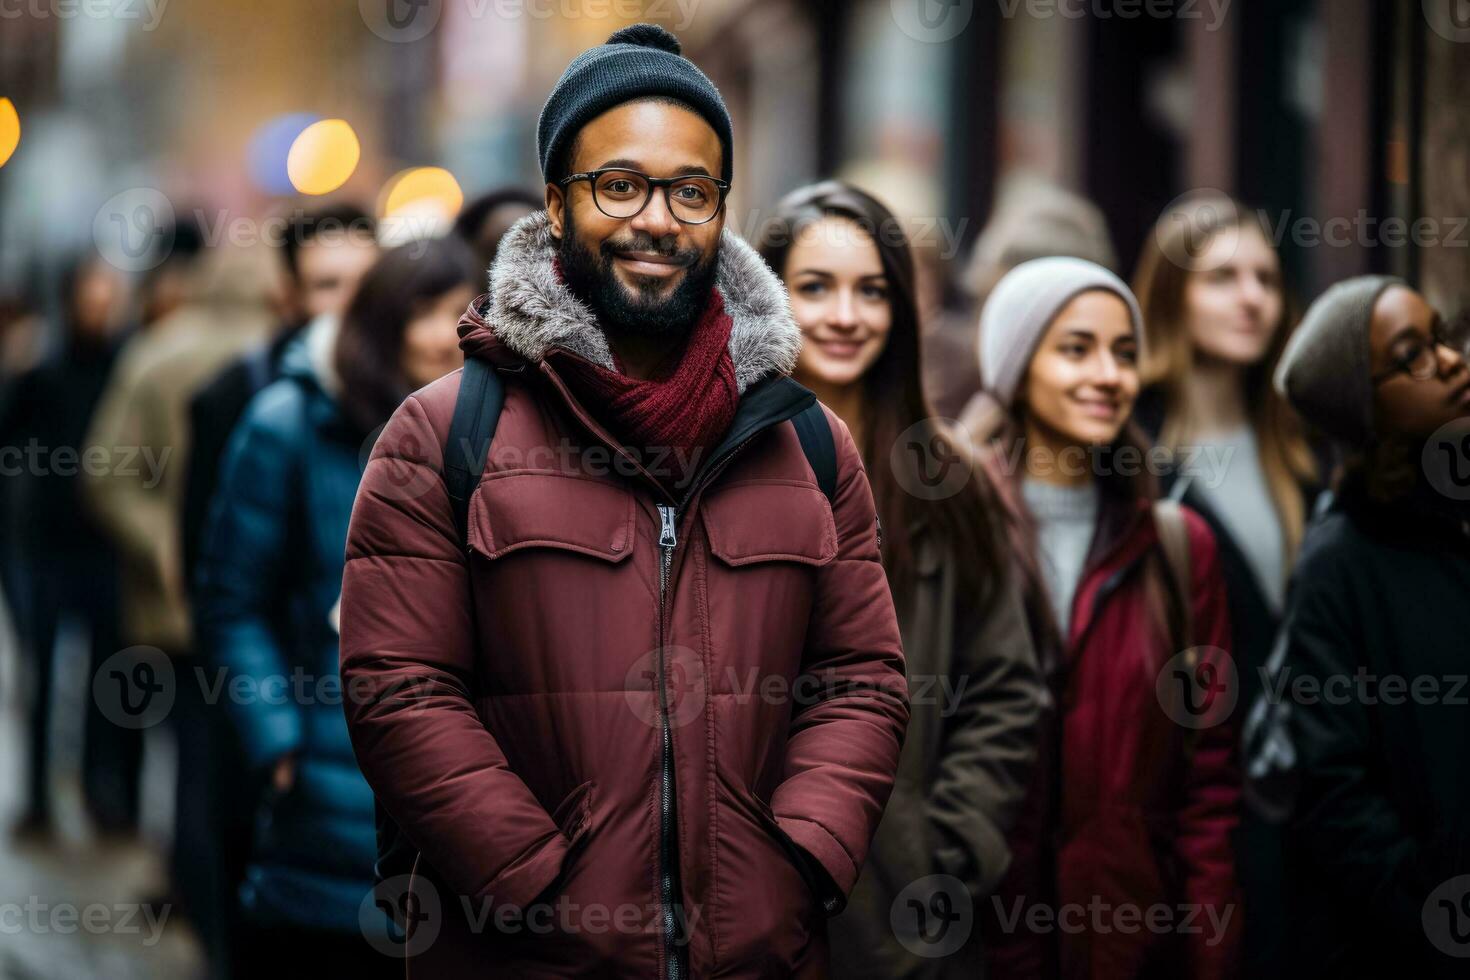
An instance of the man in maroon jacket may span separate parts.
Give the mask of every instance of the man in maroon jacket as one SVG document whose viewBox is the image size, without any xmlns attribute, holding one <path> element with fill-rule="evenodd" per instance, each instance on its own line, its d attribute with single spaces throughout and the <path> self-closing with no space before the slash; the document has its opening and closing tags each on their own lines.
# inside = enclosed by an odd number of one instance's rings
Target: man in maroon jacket
<svg viewBox="0 0 1470 980">
<path fill-rule="evenodd" d="M 461 535 L 440 472 L 461 378 L 459 371 L 409 396 L 379 438 L 366 469 L 352 519 L 340 617 L 344 698 L 356 754 L 367 778 L 414 853 L 408 951 L 413 976 L 775 977 L 825 974 L 825 917 L 839 911 L 855 881 L 892 784 L 908 714 L 903 660 L 868 482 L 847 427 L 788 377 L 801 341 L 780 283 L 746 244 L 722 229 L 731 169 L 730 120 L 718 93 L 663 29 L 638 24 L 574 59 L 543 110 L 538 136 L 548 209 L 525 218 L 505 237 L 491 272 L 491 290 L 461 320 L 461 348 L 499 373 L 505 400 Z M 834 446 L 835 474 L 810 463 L 811 419 Z"/>
</svg>

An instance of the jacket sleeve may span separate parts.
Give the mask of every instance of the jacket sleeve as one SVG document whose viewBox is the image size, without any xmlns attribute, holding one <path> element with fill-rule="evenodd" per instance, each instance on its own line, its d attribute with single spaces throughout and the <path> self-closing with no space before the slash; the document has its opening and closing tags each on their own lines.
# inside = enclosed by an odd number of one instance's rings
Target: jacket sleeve
<svg viewBox="0 0 1470 980">
<path fill-rule="evenodd" d="M 978 627 L 960 640 L 954 659 L 952 693 L 946 695 L 946 736 L 939 750 L 939 766 L 928 800 L 931 821 L 938 830 L 937 862 L 940 871 L 960 879 L 976 899 L 991 894 L 1010 866 L 1011 854 L 1007 839 L 1025 800 L 1037 751 L 1038 727 L 1044 702 L 1042 682 L 1015 574 L 999 579 Z M 962 609 L 973 604 L 970 596 L 956 595 L 956 621 L 969 619 Z"/>
<path fill-rule="evenodd" d="M 837 553 L 832 561 L 816 570 L 816 587 L 809 623 L 800 689 L 818 690 L 821 696 L 799 707 L 793 715 L 781 782 L 772 796 L 771 807 L 780 828 L 818 864 L 827 877 L 816 898 L 829 914 L 840 910 L 854 885 L 892 787 L 908 717 L 908 698 L 902 649 L 892 600 L 879 556 L 877 518 L 869 485 L 847 427 L 828 411 L 837 451 L 838 471 L 833 511 L 837 534 Z"/>
<path fill-rule="evenodd" d="M 1196 929 L 1186 934 L 1190 977 L 1211 980 L 1237 976 L 1242 925 L 1242 906 L 1235 865 L 1233 838 L 1239 822 L 1241 791 L 1237 729 L 1232 715 L 1215 725 L 1190 731 L 1188 739 L 1192 746 L 1185 773 L 1183 798 L 1177 819 L 1176 850 L 1183 877 L 1185 901 L 1197 912 Z M 1202 519 L 1187 511 L 1190 545 L 1194 642 L 1205 657 L 1212 656 L 1208 648 L 1229 652 L 1231 640 L 1227 598 L 1214 536 Z"/>
<path fill-rule="evenodd" d="M 1304 867 L 1313 869 L 1333 893 L 1353 896 L 1362 905 L 1364 917 L 1415 946 L 1423 942 L 1422 905 L 1431 885 L 1421 887 L 1418 850 L 1374 770 L 1392 760 L 1374 760 L 1375 742 L 1382 744 L 1361 697 L 1340 695 L 1351 689 L 1340 686 L 1368 667 L 1360 605 L 1336 564 L 1345 559 L 1323 550 L 1304 556 L 1293 581 L 1286 654 L 1281 675 L 1271 679 L 1275 689 L 1287 690 L 1309 678 L 1316 693 L 1294 697 L 1289 704 L 1288 724 L 1298 777 L 1291 828 L 1294 846 L 1304 849 Z"/>
<path fill-rule="evenodd" d="M 282 570 L 286 561 L 288 516 L 295 491 L 299 435 L 291 430 L 300 420 L 300 390 L 289 382 L 262 392 L 233 433 L 224 457 L 196 573 L 196 618 L 205 656 L 223 671 L 221 691 L 227 692 L 238 677 L 250 681 L 251 698 L 226 698 L 227 709 L 250 765 L 260 769 L 301 747 L 303 723 L 300 707 L 290 698 L 289 668 L 273 624 L 281 622 Z"/>
<path fill-rule="evenodd" d="M 473 704 L 475 640 L 466 554 L 455 529 L 450 502 L 441 476 L 443 439 L 449 423 L 447 409 L 436 431 L 420 398 L 412 395 L 396 412 L 374 446 L 356 497 L 349 531 L 341 607 L 341 669 L 349 730 L 359 766 L 385 809 L 444 882 L 461 895 L 494 907 L 527 905 L 557 878 L 570 843 L 520 777 L 510 769 L 505 754 L 479 718 Z M 458 373 L 436 384 L 457 384 Z"/>
</svg>

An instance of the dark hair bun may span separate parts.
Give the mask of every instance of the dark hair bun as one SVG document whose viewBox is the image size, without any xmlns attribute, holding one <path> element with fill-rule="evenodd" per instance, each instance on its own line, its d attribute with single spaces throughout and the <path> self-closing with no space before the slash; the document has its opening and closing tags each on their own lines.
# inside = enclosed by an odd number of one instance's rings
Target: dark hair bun
<svg viewBox="0 0 1470 980">
<path fill-rule="evenodd" d="M 611 44 L 621 43 L 660 49 L 678 55 L 682 52 L 680 43 L 676 37 L 666 29 L 656 24 L 641 23 L 618 30 L 608 38 L 606 43 Z"/>
</svg>

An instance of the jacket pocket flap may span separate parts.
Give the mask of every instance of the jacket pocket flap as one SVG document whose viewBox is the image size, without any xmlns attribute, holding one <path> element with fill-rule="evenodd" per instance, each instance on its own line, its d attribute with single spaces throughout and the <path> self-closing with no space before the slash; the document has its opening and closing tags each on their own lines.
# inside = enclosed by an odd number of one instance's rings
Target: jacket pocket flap
<svg viewBox="0 0 1470 980">
<path fill-rule="evenodd" d="M 575 552 L 618 563 L 631 555 L 633 542 L 634 501 L 631 494 L 618 486 L 590 479 L 546 474 L 520 474 L 488 478 L 476 489 L 469 508 L 468 537 L 470 548 L 492 560 L 525 548 L 551 548 Z"/>
<path fill-rule="evenodd" d="M 713 554 L 727 564 L 737 566 L 760 562 L 782 560 L 820 566 L 831 561 L 837 553 L 835 522 L 825 496 L 815 487 L 803 484 L 770 482 L 741 484 L 722 489 L 707 498 L 703 505 L 703 520 Z"/>
</svg>

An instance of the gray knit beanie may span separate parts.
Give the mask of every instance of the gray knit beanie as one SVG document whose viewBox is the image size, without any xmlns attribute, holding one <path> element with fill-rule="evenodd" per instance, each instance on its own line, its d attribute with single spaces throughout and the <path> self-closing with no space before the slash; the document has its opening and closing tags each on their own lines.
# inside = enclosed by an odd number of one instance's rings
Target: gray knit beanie
<svg viewBox="0 0 1470 980">
<path fill-rule="evenodd" d="M 1142 317 L 1137 300 L 1128 286 L 1114 274 L 1096 263 L 1073 257 L 1047 257 L 1022 263 L 1003 277 L 987 298 L 980 319 L 979 357 L 983 386 L 1007 409 L 1011 408 L 1031 358 L 1053 320 L 1071 300 L 1083 292 L 1098 289 L 1113 293 L 1127 304 L 1141 358 L 1144 339 Z"/>
<path fill-rule="evenodd" d="M 1284 349 L 1274 380 L 1276 388 L 1302 416 L 1332 437 L 1355 447 L 1364 445 L 1371 435 L 1373 394 L 1371 363 L 1370 330 L 1373 308 L 1384 291 L 1393 285 L 1405 285 L 1401 279 L 1387 276 L 1361 276 L 1338 282 L 1323 293 L 1310 307 Z"/>
<path fill-rule="evenodd" d="M 681 46 L 673 34 L 658 25 L 644 23 L 617 30 L 605 43 L 578 54 L 570 63 L 541 111 L 537 132 L 538 152 L 544 179 L 550 181 L 562 176 L 567 162 L 562 158 L 583 126 L 608 109 L 639 97 L 664 96 L 679 100 L 698 112 L 714 129 L 722 145 L 722 178 L 729 182 L 733 169 L 731 120 L 725 105 L 713 83 L 691 62 L 681 56 Z"/>
</svg>

